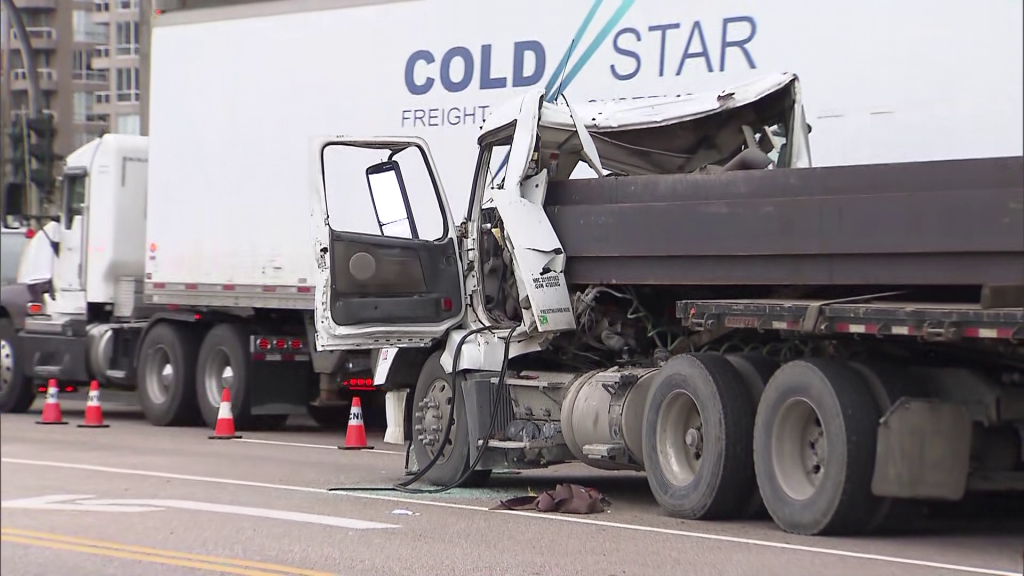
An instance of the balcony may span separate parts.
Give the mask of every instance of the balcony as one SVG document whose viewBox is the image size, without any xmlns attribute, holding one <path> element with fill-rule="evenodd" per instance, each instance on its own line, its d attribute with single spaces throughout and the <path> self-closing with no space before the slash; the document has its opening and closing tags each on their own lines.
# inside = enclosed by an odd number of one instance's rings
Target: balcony
<svg viewBox="0 0 1024 576">
<path fill-rule="evenodd" d="M 92 66 L 95 70 L 107 70 L 111 67 L 110 56 L 110 47 L 105 45 L 95 46 L 92 52 L 92 56 L 90 61 Z"/>
<path fill-rule="evenodd" d="M 100 0 L 95 2 L 94 3 L 94 8 L 91 14 L 92 21 L 98 23 L 111 23 L 111 6 L 109 1 L 105 0 Z"/>
<path fill-rule="evenodd" d="M 121 104 L 128 103 L 136 103 L 140 102 L 140 90 L 118 90 L 116 93 L 116 102 Z"/>
<path fill-rule="evenodd" d="M 57 74 L 56 70 L 45 68 L 37 69 L 39 85 L 40 90 L 47 92 L 52 92 L 57 90 Z M 25 91 L 29 90 L 28 72 L 25 68 L 11 70 L 11 91 Z"/>
<path fill-rule="evenodd" d="M 55 50 L 57 46 L 57 32 L 54 28 L 48 27 L 28 27 L 26 29 L 33 49 L 42 51 Z M 10 32 L 10 37 L 11 41 L 14 46 L 20 46 L 20 41 L 18 37 L 17 30 L 12 28 Z"/>
<path fill-rule="evenodd" d="M 134 56 L 138 56 L 140 48 L 138 44 L 119 44 L 115 46 L 114 52 L 116 56 L 121 57 Z"/>
<path fill-rule="evenodd" d="M 108 88 L 109 84 L 109 77 L 106 70 L 72 70 L 72 81 L 77 84 L 76 90 L 93 91 Z"/>
<path fill-rule="evenodd" d="M 113 102 L 111 92 L 106 90 L 102 91 L 97 91 L 93 93 L 93 109 L 96 113 L 103 114 L 109 114 L 113 113 L 116 107 L 116 103 Z"/>
<path fill-rule="evenodd" d="M 55 10 L 57 7 L 58 0 L 18 0 L 16 4 L 17 8 L 22 11 L 39 10 Z"/>
</svg>

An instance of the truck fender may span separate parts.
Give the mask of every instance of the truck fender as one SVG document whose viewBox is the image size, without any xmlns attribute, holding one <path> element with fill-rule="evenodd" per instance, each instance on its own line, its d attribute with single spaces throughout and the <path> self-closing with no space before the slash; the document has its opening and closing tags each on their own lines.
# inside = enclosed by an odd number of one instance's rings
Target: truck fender
<svg viewBox="0 0 1024 576">
<path fill-rule="evenodd" d="M 132 368 L 137 370 L 141 349 L 141 345 L 144 341 L 149 331 L 155 327 L 158 323 L 169 321 L 194 324 L 203 320 L 200 316 L 193 312 L 181 311 L 169 311 L 154 314 L 149 320 L 139 337 L 138 344 L 135 349 L 133 356 Z"/>
</svg>

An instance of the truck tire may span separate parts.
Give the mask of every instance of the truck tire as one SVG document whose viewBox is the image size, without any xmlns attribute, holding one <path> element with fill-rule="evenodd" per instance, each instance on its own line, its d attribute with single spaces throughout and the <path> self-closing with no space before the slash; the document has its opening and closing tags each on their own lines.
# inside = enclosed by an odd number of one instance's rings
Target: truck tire
<svg viewBox="0 0 1024 576">
<path fill-rule="evenodd" d="M 647 479 L 656 500 L 671 516 L 689 519 L 722 519 L 739 517 L 748 507 L 755 484 L 752 459 L 752 438 L 755 409 L 754 401 L 739 371 L 721 355 L 712 353 L 680 355 L 668 361 L 660 370 L 648 396 L 643 425 L 643 450 Z"/>
<path fill-rule="evenodd" d="M 426 481 L 437 486 L 447 486 L 456 482 L 470 468 L 468 431 L 463 393 L 452 385 L 452 375 L 445 372 L 440 363 L 441 351 L 437 351 L 429 357 L 421 370 L 414 393 L 412 425 L 423 425 L 427 428 L 432 425 L 440 425 L 440 432 L 435 433 L 441 438 L 447 425 L 450 402 L 455 401 L 454 421 L 447 445 L 442 449 L 442 457 L 422 476 Z M 419 439 L 420 433 L 413 432 L 413 449 L 417 464 L 424 468 L 436 454 L 436 445 L 429 446 Z M 476 470 L 462 483 L 463 487 L 478 486 L 486 482 L 490 475 L 491 470 Z M 421 404 L 427 399 L 437 405 L 427 409 Z"/>
<path fill-rule="evenodd" d="M 777 360 L 761 354 L 751 353 L 726 354 L 725 356 L 741 374 L 753 399 L 755 408 L 758 404 L 766 384 L 781 365 Z M 739 517 L 748 519 L 755 518 L 767 518 L 768 515 L 756 483 L 753 487 L 746 507 Z"/>
<path fill-rule="evenodd" d="M 757 411 L 754 433 L 754 464 L 761 495 L 769 513 L 779 527 L 788 532 L 803 535 L 854 534 L 865 532 L 877 515 L 878 503 L 871 490 L 877 429 L 880 412 L 867 382 L 861 373 L 848 365 L 834 360 L 808 359 L 789 362 L 781 367 L 767 384 Z"/>
<path fill-rule="evenodd" d="M 170 322 L 161 322 L 148 331 L 141 346 L 137 370 L 137 391 L 141 407 L 148 421 L 155 426 L 172 426 L 191 425 L 198 422 L 198 414 L 194 383 L 197 354 L 197 338 L 188 326 Z"/>
<path fill-rule="evenodd" d="M 261 422 L 251 416 L 249 400 L 249 364 L 248 349 L 249 335 L 243 326 L 230 323 L 223 323 L 216 326 L 207 333 L 200 347 L 195 372 L 195 388 L 199 407 L 203 420 L 208 427 L 215 428 L 217 420 L 223 387 L 230 388 L 232 416 L 237 430 L 260 426 Z"/>
<path fill-rule="evenodd" d="M 36 392 L 33 385 L 32 379 L 26 376 L 20 364 L 18 336 L 10 319 L 6 318 L 0 318 L 0 412 L 7 413 L 24 413 L 30 408 L 36 397 Z"/>
</svg>

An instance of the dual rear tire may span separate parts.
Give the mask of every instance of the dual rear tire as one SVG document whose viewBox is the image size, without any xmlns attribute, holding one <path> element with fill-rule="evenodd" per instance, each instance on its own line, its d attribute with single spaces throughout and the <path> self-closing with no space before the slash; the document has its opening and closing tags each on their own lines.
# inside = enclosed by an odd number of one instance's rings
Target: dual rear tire
<svg viewBox="0 0 1024 576">
<path fill-rule="evenodd" d="M 769 358 L 747 355 L 690 354 L 674 358 L 664 365 L 649 394 L 644 423 L 644 457 L 648 482 L 657 501 L 672 516 L 688 519 L 738 519 L 756 517 L 766 512 L 786 532 L 810 535 L 863 533 L 879 526 L 891 503 L 871 494 L 877 426 L 882 411 L 870 370 L 833 360 L 811 359 L 790 362 L 780 368 Z"/>
<path fill-rule="evenodd" d="M 248 372 L 249 368 L 248 351 L 249 334 L 244 326 L 228 323 L 219 324 L 204 334 L 197 326 L 162 321 L 146 333 L 140 353 L 137 376 L 139 401 L 148 421 L 157 426 L 185 426 L 203 423 L 210 428 L 215 427 L 223 388 L 230 388 L 232 414 L 236 428 L 261 427 L 275 427 L 285 424 L 286 416 L 252 416 L 249 399 Z"/>
</svg>

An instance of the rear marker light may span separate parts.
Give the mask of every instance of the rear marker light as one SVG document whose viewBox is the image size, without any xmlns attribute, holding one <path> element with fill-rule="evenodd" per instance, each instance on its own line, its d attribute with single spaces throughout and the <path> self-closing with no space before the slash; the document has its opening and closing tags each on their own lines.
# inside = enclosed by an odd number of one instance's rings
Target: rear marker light
<svg viewBox="0 0 1024 576">
<path fill-rule="evenodd" d="M 36 232 L 31 228 L 27 228 L 25 232 L 25 236 L 27 239 L 31 239 L 35 236 Z"/>
<path fill-rule="evenodd" d="M 290 343 L 290 347 L 294 350 L 298 350 L 302 348 L 302 341 L 298 339 L 293 339 Z"/>
<path fill-rule="evenodd" d="M 286 348 L 286 341 L 283 339 L 276 339 L 274 343 L 275 348 L 279 349 L 283 349 Z"/>
<path fill-rule="evenodd" d="M 41 303 L 32 302 L 32 303 L 27 304 L 27 313 L 31 315 L 35 315 L 43 313 L 43 307 Z"/>
<path fill-rule="evenodd" d="M 37 392 L 41 393 L 45 393 L 47 392 L 47 388 L 44 386 L 42 386 L 37 388 Z"/>
<path fill-rule="evenodd" d="M 262 350 L 268 350 L 270 347 L 270 341 L 264 338 L 260 338 L 257 342 L 257 347 Z"/>
</svg>

